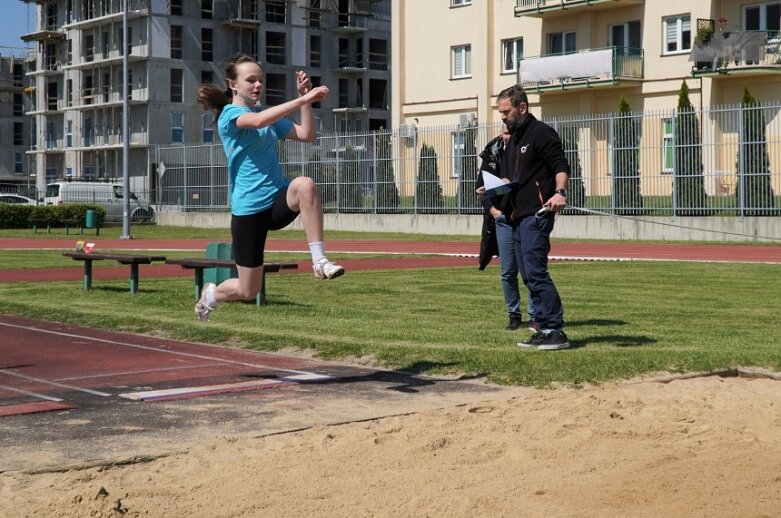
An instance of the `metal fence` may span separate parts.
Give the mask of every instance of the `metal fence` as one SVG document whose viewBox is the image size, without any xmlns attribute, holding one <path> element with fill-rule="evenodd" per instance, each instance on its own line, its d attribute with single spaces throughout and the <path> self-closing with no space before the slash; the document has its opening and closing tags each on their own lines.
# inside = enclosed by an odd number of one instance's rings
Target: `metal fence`
<svg viewBox="0 0 781 518">
<path fill-rule="evenodd" d="M 781 103 L 773 103 L 589 116 L 553 118 L 545 121 L 559 132 L 572 170 L 567 213 L 578 214 L 580 208 L 612 214 L 674 216 L 781 216 Z M 500 124 L 480 124 L 467 119 L 462 125 L 433 127 L 405 126 L 397 130 L 355 134 L 321 134 L 315 143 L 281 142 L 280 159 L 287 178 L 306 174 L 318 183 L 326 212 L 355 213 L 477 214 L 482 211 L 473 190 L 480 161 L 478 156 L 489 140 L 500 133 Z M 227 166 L 222 146 L 216 145 L 159 146 L 151 150 L 150 198 L 158 211 L 229 211 Z"/>
</svg>

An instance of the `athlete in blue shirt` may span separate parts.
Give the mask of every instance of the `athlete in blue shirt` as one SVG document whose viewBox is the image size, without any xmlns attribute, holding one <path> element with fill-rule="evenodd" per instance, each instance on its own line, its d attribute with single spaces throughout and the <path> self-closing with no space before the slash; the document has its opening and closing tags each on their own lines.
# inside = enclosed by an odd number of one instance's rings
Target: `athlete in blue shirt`
<svg viewBox="0 0 781 518">
<path fill-rule="evenodd" d="M 276 106 L 259 109 L 259 103 L 264 90 L 265 73 L 251 56 L 237 55 L 226 63 L 225 78 L 228 88 L 224 90 L 213 84 L 203 84 L 198 91 L 198 102 L 218 114 L 217 128 L 227 157 L 230 194 L 232 243 L 239 278 L 226 280 L 218 286 L 211 283 L 205 285 L 195 311 L 198 320 L 207 321 L 220 302 L 255 298 L 261 286 L 264 249 L 268 231 L 286 227 L 300 214 L 312 257 L 314 276 L 318 279 L 332 279 L 342 275 L 345 269 L 328 260 L 324 255 L 322 203 L 315 183 L 309 177 L 298 177 L 288 183 L 281 170 L 278 154 L 278 142 L 285 139 L 306 142 L 315 142 L 315 128 L 312 104 L 326 99 L 330 90 L 325 86 L 313 87 L 310 78 L 302 71 L 296 72 L 297 98 Z M 300 125 L 284 118 L 300 109 Z"/>
</svg>

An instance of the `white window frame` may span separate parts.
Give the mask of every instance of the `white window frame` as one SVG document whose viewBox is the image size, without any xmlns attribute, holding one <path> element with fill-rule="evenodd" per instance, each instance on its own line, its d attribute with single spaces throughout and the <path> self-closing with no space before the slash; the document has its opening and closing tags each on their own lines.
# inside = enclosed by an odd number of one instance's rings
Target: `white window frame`
<svg viewBox="0 0 781 518">
<path fill-rule="evenodd" d="M 184 124 L 183 119 L 183 112 L 179 111 L 171 111 L 171 142 L 175 144 L 184 144 L 184 132 L 183 128 Z"/>
<path fill-rule="evenodd" d="M 576 31 L 559 31 L 561 32 L 549 33 L 547 36 L 547 45 L 548 55 L 562 55 L 575 53 L 577 50 L 577 40 Z M 552 39 L 558 35 L 561 35 L 561 52 L 554 52 L 552 49 Z M 571 40 L 572 46 L 568 49 L 568 44 Z"/>
<path fill-rule="evenodd" d="M 462 130 L 458 130 L 451 133 L 452 152 L 451 177 L 454 178 L 458 178 L 461 176 L 463 165 L 463 161 L 465 154 L 466 133 Z"/>
<path fill-rule="evenodd" d="M 517 72 L 519 58 L 523 57 L 523 38 L 521 37 L 502 40 L 502 73 L 513 73 Z M 511 68 L 508 68 L 508 59 L 511 64 Z"/>
<path fill-rule="evenodd" d="M 465 44 L 451 47 L 451 79 L 471 78 L 471 44 Z"/>
<path fill-rule="evenodd" d="M 663 55 L 671 55 L 691 52 L 693 41 L 691 14 L 666 17 L 663 20 L 662 26 L 663 30 Z M 689 45 L 687 48 L 683 48 L 683 36 L 687 29 L 688 25 Z M 676 50 L 669 50 L 669 46 L 672 42 L 676 44 Z M 674 37 L 670 38 L 671 28 L 675 32 Z M 674 27 L 670 26 L 674 23 Z"/>
<path fill-rule="evenodd" d="M 776 1 L 774 2 L 764 2 L 748 5 L 744 5 L 742 9 L 743 16 L 742 17 L 742 26 L 743 30 L 752 30 L 767 31 L 768 27 L 767 8 L 772 5 L 777 5 L 780 3 Z M 759 27 L 756 29 L 748 29 L 746 25 L 747 13 L 749 9 L 759 9 Z"/>
<path fill-rule="evenodd" d="M 214 132 L 213 113 L 206 113 L 202 115 L 202 139 L 203 143 L 214 143 Z"/>
<path fill-rule="evenodd" d="M 674 135 L 675 121 L 674 117 L 664 117 L 662 120 L 662 140 L 663 144 L 662 149 L 662 172 L 668 174 L 673 173 L 675 165 Z M 670 161 L 670 165 L 668 168 L 668 159 Z"/>
<path fill-rule="evenodd" d="M 451 7 L 460 7 L 470 5 L 472 4 L 472 0 L 451 0 Z"/>
</svg>

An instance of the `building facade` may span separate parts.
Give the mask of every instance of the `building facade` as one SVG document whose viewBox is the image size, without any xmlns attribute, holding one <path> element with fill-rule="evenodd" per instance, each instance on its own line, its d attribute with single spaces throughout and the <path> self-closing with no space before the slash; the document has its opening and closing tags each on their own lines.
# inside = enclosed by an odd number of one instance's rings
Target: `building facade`
<svg viewBox="0 0 781 518">
<path fill-rule="evenodd" d="M 123 173 L 124 56 L 127 51 L 127 91 L 130 177 L 139 181 L 154 180 L 154 165 L 149 162 L 150 146 L 217 141 L 213 118 L 195 102 L 197 88 L 204 82 L 222 83 L 222 62 L 237 52 L 253 55 L 261 63 L 267 76 L 264 104 L 275 105 L 295 97 L 295 70 L 306 70 L 316 84 L 328 84 L 333 94 L 314 109 L 321 131 L 357 131 L 389 126 L 390 120 L 390 0 L 127 0 L 127 43 L 125 47 L 124 0 L 22 0 L 36 3 L 36 30 L 21 39 L 37 46 L 36 68 L 28 73 L 35 81 L 34 103 L 28 114 L 33 117 L 36 129 L 29 153 L 34 157 L 39 188 L 57 178 L 119 178 Z"/>
<path fill-rule="evenodd" d="M 534 113 L 547 117 L 618 112 L 620 96 L 625 96 L 634 111 L 675 108 L 682 82 L 686 81 L 693 104 L 703 106 L 740 103 L 746 86 L 759 102 L 781 98 L 781 50 L 779 46 L 780 1 L 692 0 L 683 4 L 674 0 L 443 0 L 437 1 L 393 0 L 393 127 L 414 123 L 426 126 L 457 123 L 473 119 L 483 122 L 497 122 L 495 94 L 518 81 L 527 88 Z"/>
<path fill-rule="evenodd" d="M 29 175 L 34 174 L 34 164 L 27 153 L 30 148 L 33 129 L 31 119 L 25 115 L 31 108 L 31 97 L 30 78 L 25 75 L 34 64 L 34 55 L 22 48 L 0 48 L 0 191 L 15 191 L 17 187 L 26 186 L 33 180 Z"/>
</svg>

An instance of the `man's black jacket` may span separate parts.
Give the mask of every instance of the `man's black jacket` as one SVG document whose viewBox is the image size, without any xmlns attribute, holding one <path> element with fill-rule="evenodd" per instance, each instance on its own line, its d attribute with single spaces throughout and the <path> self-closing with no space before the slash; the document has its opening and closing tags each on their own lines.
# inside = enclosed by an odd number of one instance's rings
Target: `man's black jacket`
<svg viewBox="0 0 781 518">
<path fill-rule="evenodd" d="M 513 220 L 533 214 L 539 210 L 546 201 L 554 195 L 556 188 L 555 173 L 562 172 L 570 173 L 570 168 L 563 151 L 561 140 L 555 130 L 528 113 L 520 128 L 513 133 L 505 148 L 500 165 L 500 176 L 508 178 L 512 181 L 517 181 L 519 185 L 510 195 L 510 203 L 503 208 L 508 219 Z"/>
</svg>

